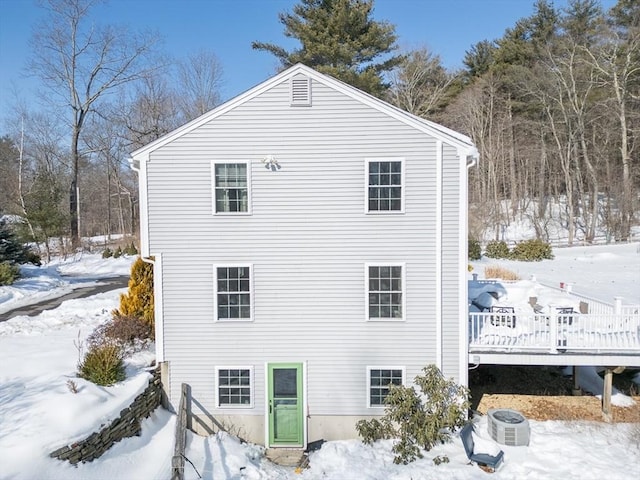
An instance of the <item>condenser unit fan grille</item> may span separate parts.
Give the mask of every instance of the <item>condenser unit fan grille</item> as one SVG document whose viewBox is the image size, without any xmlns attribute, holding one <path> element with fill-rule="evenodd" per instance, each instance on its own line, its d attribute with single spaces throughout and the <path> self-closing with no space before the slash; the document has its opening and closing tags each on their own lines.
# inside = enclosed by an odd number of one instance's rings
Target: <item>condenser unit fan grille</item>
<svg viewBox="0 0 640 480">
<path fill-rule="evenodd" d="M 488 431 L 492 439 L 503 445 L 516 446 L 528 445 L 530 437 L 530 428 L 528 420 L 520 413 L 514 410 L 506 409 L 492 409 L 488 411 Z"/>
</svg>

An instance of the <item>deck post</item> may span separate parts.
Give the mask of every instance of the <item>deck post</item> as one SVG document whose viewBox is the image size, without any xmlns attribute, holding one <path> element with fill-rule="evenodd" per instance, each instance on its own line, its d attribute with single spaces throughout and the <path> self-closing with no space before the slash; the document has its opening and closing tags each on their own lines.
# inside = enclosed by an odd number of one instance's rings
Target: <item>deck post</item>
<svg viewBox="0 0 640 480">
<path fill-rule="evenodd" d="M 612 394 L 612 385 L 613 369 L 610 367 L 606 367 L 605 370 L 604 383 L 602 399 L 602 409 L 603 417 L 606 422 L 612 422 L 611 398 Z"/>
<path fill-rule="evenodd" d="M 573 387 L 572 392 L 573 396 L 581 396 L 582 392 L 581 388 L 579 384 L 578 375 L 579 370 L 578 370 L 577 366 L 573 366 L 572 368 L 573 378 Z"/>
<path fill-rule="evenodd" d="M 618 296 L 615 296 L 614 299 L 614 313 L 618 315 L 622 313 L 622 297 Z"/>
<path fill-rule="evenodd" d="M 557 353 L 558 341 L 558 316 L 553 314 L 549 316 L 550 340 L 551 345 L 550 346 L 550 353 Z"/>
</svg>

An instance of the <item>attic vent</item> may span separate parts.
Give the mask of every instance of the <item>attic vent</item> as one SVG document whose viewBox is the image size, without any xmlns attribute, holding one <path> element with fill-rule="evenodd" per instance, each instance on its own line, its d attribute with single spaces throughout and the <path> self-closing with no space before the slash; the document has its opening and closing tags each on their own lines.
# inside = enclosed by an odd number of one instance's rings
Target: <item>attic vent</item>
<svg viewBox="0 0 640 480">
<path fill-rule="evenodd" d="M 291 80 L 291 106 L 311 106 L 311 79 L 307 77 L 297 77 L 292 79 Z"/>
</svg>

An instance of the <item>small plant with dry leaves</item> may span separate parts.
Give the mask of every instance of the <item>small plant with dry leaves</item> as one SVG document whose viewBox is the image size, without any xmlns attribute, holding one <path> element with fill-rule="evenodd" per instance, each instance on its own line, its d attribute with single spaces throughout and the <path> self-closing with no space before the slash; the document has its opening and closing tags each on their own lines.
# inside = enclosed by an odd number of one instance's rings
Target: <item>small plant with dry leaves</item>
<svg viewBox="0 0 640 480">
<path fill-rule="evenodd" d="M 70 392 L 76 394 L 78 393 L 78 387 L 76 382 L 70 379 L 68 380 L 67 380 L 66 384 Z"/>
<path fill-rule="evenodd" d="M 95 329 L 87 339 L 89 346 L 99 345 L 105 343 L 112 343 L 121 347 L 126 356 L 147 349 L 151 343 L 153 334 L 152 326 L 139 317 L 133 316 L 114 316 L 113 319 Z"/>
</svg>

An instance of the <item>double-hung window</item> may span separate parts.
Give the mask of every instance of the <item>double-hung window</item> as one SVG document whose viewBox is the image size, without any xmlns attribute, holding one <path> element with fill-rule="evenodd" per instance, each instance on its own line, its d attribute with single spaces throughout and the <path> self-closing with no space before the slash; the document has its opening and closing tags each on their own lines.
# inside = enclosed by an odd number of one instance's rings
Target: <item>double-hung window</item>
<svg viewBox="0 0 640 480">
<path fill-rule="evenodd" d="M 212 167 L 213 171 L 214 193 L 214 209 L 215 213 L 233 214 L 242 213 L 249 213 L 250 200 L 249 181 L 249 165 L 245 162 L 231 163 L 213 162 Z"/>
<path fill-rule="evenodd" d="M 252 384 L 253 375 L 252 368 L 242 367 L 220 367 L 216 369 L 217 393 L 217 407 L 244 407 L 248 408 L 252 407 Z"/>
<path fill-rule="evenodd" d="M 367 167 L 367 212 L 372 213 L 395 213 L 404 211 L 404 188 L 403 161 L 400 159 L 369 159 L 366 161 Z"/>
<path fill-rule="evenodd" d="M 403 292 L 404 278 L 404 266 L 399 264 L 391 265 L 374 265 L 368 264 L 366 267 L 367 287 L 368 291 L 367 312 L 367 318 L 371 320 L 402 320 L 404 317 L 404 296 Z"/>
<path fill-rule="evenodd" d="M 368 403 L 368 407 L 383 407 L 391 385 L 404 385 L 404 369 L 395 367 L 367 367 Z"/>
<path fill-rule="evenodd" d="M 216 302 L 217 320 L 252 320 L 251 295 L 252 291 L 251 284 L 251 266 L 215 266 Z"/>
</svg>

